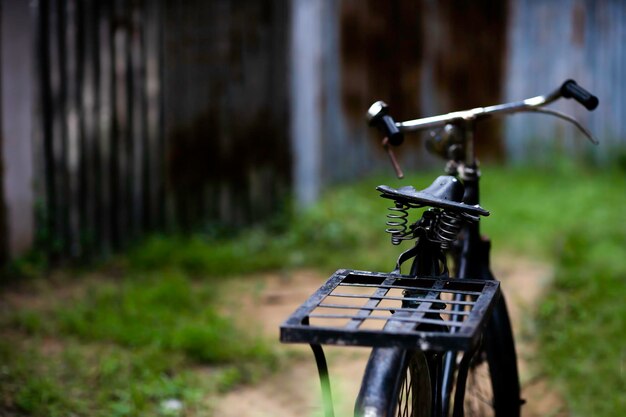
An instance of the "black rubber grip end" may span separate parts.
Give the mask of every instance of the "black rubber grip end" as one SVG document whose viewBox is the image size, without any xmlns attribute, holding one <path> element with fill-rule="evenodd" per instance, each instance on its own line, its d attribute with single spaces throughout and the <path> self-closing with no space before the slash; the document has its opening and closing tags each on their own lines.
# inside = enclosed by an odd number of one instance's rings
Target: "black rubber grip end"
<svg viewBox="0 0 626 417">
<path fill-rule="evenodd" d="M 396 125 L 394 120 L 389 114 L 389 107 L 384 101 L 377 101 L 370 106 L 367 113 L 367 117 L 370 126 L 376 127 L 388 138 L 388 142 L 393 145 L 396 146 L 400 145 L 403 141 L 403 135 Z"/>
<path fill-rule="evenodd" d="M 598 106 L 599 102 L 598 98 L 577 84 L 576 81 L 570 79 L 564 82 L 560 90 L 562 96 L 566 98 L 573 98 L 580 103 L 590 111 L 594 110 Z"/>
<path fill-rule="evenodd" d="M 389 143 L 395 146 L 401 145 L 404 139 L 403 134 L 399 130 L 395 124 L 395 122 L 392 117 L 388 115 L 384 115 L 381 119 L 381 129 L 387 137 L 389 141 Z"/>
</svg>

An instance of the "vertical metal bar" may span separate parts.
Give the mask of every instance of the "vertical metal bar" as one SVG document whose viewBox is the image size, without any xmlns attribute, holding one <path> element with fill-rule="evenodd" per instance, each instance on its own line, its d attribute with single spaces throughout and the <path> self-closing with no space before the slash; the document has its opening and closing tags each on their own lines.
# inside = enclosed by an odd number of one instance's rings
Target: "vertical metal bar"
<svg viewBox="0 0 626 417">
<path fill-rule="evenodd" d="M 3 1 L 0 13 L 1 68 L 0 72 L 2 88 L 0 111 L 1 126 L 2 158 L 0 175 L 2 182 L 0 188 L 2 204 L 4 232 L 0 239 L 6 239 L 6 249 L 13 255 L 19 255 L 30 248 L 35 229 L 33 219 L 34 196 L 32 187 L 33 175 L 33 144 L 32 140 L 33 128 L 32 109 L 33 105 L 32 88 L 32 72 L 34 68 L 32 50 L 32 38 L 33 27 L 31 5 L 27 2 L 13 2 Z"/>
<path fill-rule="evenodd" d="M 474 143 L 475 129 L 475 124 L 473 120 L 465 121 L 461 127 L 465 137 L 465 164 L 469 167 L 476 167 L 475 142 Z"/>
<path fill-rule="evenodd" d="M 320 104 L 322 93 L 322 68 L 321 64 L 323 52 L 322 37 L 322 22 L 323 2 L 311 2 L 304 0 L 297 0 L 292 2 L 291 31 L 291 60 L 290 67 L 292 113 L 291 134 L 294 159 L 292 174 L 297 203 L 302 206 L 310 205 L 317 199 L 320 191 L 322 174 L 322 155 L 321 142 L 322 116 Z"/>
<path fill-rule="evenodd" d="M 98 200 L 99 182 L 98 115 L 99 97 L 98 80 L 99 46 L 98 42 L 97 1 L 89 0 L 78 3 L 81 11 L 79 17 L 80 28 L 78 37 L 80 45 L 80 68 L 83 75 L 80 98 L 82 110 L 81 127 L 83 142 L 81 158 L 82 163 L 81 170 L 80 198 L 83 205 L 81 224 L 85 247 L 83 249 L 88 251 L 92 255 L 100 250 L 101 243 L 98 225 L 100 221 Z"/>
<path fill-rule="evenodd" d="M 70 241 L 69 216 L 69 198 L 67 163 L 67 127 L 66 123 L 67 105 L 67 77 L 65 35 L 66 17 L 65 13 L 66 7 L 65 0 L 51 0 L 51 39 L 51 59 L 53 63 L 51 66 L 53 107 L 54 129 L 54 152 L 55 166 L 54 173 L 57 186 L 55 193 L 58 209 L 55 214 L 57 230 L 55 248 L 60 254 L 67 255 Z"/>
<path fill-rule="evenodd" d="M 54 171 L 55 165 L 53 143 L 53 102 L 51 89 L 50 68 L 50 50 L 48 42 L 50 38 L 50 5 L 48 0 L 38 0 L 35 7 L 37 32 L 36 37 L 36 57 L 37 79 L 39 111 L 38 116 L 42 134 L 35 137 L 40 138 L 41 143 L 34 142 L 36 149 L 41 149 L 41 155 L 38 159 L 41 171 L 38 177 L 43 178 L 42 203 L 41 211 L 38 215 L 37 229 L 44 234 L 39 237 L 44 239 L 45 249 L 51 254 L 51 241 L 56 231 L 54 218 L 57 210 L 55 195 L 56 185 Z"/>
<path fill-rule="evenodd" d="M 144 102 L 144 65 L 142 28 L 143 22 L 142 10 L 139 3 L 133 2 L 130 6 L 129 51 L 130 63 L 129 74 L 130 84 L 129 88 L 130 96 L 130 132 L 129 143 L 132 143 L 132 153 L 130 158 L 131 166 L 129 170 L 130 175 L 132 204 L 130 216 L 133 236 L 137 238 L 143 229 L 144 200 L 143 193 L 144 155 L 146 154 L 145 143 L 144 118 L 145 110 L 143 106 Z"/>
<path fill-rule="evenodd" d="M 111 8 L 111 16 L 112 30 L 110 34 L 111 50 L 111 70 L 113 75 L 111 84 L 113 119 L 111 142 L 111 156 L 110 163 L 111 175 L 110 180 L 111 186 L 112 242 L 114 248 L 120 248 L 126 220 L 124 207 L 125 205 L 124 184 L 125 182 L 123 168 L 126 164 L 123 146 L 126 139 L 124 135 L 126 124 L 126 110 L 124 78 L 124 35 L 123 22 L 120 16 L 120 1 L 114 1 Z"/>
<path fill-rule="evenodd" d="M 145 20 L 143 29 L 145 34 L 144 54 L 145 64 L 145 96 L 146 133 L 147 147 L 145 168 L 146 172 L 146 189 L 147 195 L 146 204 L 147 208 L 146 213 L 147 224 L 150 229 L 163 225 L 162 212 L 161 208 L 164 204 L 164 198 L 161 185 L 165 174 L 163 168 L 164 150 L 163 145 L 162 94 L 161 82 L 162 52 L 161 33 L 164 28 L 160 15 L 161 1 L 148 1 L 145 5 Z"/>
<path fill-rule="evenodd" d="M 140 179 L 141 193 L 140 197 L 141 201 L 141 232 L 145 233 L 150 230 L 150 179 L 150 144 L 148 136 L 148 123 L 147 76 L 148 59 L 147 50 L 147 38 L 148 33 L 146 29 L 147 23 L 150 17 L 147 10 L 149 6 L 142 1 L 140 11 L 140 27 L 138 28 L 139 50 L 139 61 L 141 66 L 139 73 L 138 88 L 140 92 L 139 102 L 140 111 L 139 118 L 140 128 L 142 132 L 141 138 L 142 146 Z"/>
<path fill-rule="evenodd" d="M 466 351 L 463 355 L 462 359 L 458 366 L 458 370 L 456 380 L 456 386 L 454 402 L 453 417 L 464 417 L 464 403 L 466 384 L 470 364 L 473 357 L 477 350 L 476 347 L 474 349 Z M 477 346 L 481 346 L 480 342 Z"/>
<path fill-rule="evenodd" d="M 357 312 L 358 318 L 351 319 L 345 326 L 346 329 L 357 329 L 367 318 L 373 311 L 370 307 L 376 307 L 382 301 L 382 297 L 386 296 L 389 290 L 389 288 L 380 287 L 372 295 L 372 297 L 380 297 L 378 298 L 369 298 L 368 300 L 361 309 Z M 382 284 L 388 286 L 392 285 L 395 281 L 395 277 L 389 277 L 384 280 Z"/>
<path fill-rule="evenodd" d="M 114 96 L 113 83 L 112 18 L 112 6 L 110 2 L 96 2 L 98 15 L 98 49 L 99 53 L 98 64 L 99 131 L 99 157 L 100 197 L 98 206 L 100 207 L 100 234 L 102 241 L 104 254 L 109 253 L 114 245 L 114 236 L 115 212 L 113 202 L 113 181 L 114 167 L 111 161 L 112 157 Z"/>
<path fill-rule="evenodd" d="M 84 0 L 75 2 L 76 40 L 75 44 L 76 54 L 76 63 L 77 83 L 75 100 L 78 116 L 78 142 L 79 148 L 78 157 L 79 161 L 78 170 L 79 174 L 77 194 L 79 218 L 78 217 L 79 231 L 78 238 L 82 257 L 86 256 L 91 252 L 93 245 L 92 229 L 93 225 L 93 217 L 91 213 L 90 185 L 93 169 L 89 159 L 92 153 L 93 139 L 88 129 L 88 123 L 92 120 L 93 104 L 93 92 L 90 84 L 91 80 L 87 60 L 90 52 L 88 47 L 87 30 L 89 22 L 88 12 L 89 2 Z"/>
<path fill-rule="evenodd" d="M 127 54 L 128 44 L 128 23 L 126 13 L 128 3 L 124 0 L 116 0 L 113 13 L 114 23 L 113 41 L 114 81 L 114 92 L 115 96 L 114 105 L 114 135 L 113 142 L 114 148 L 112 153 L 115 172 L 113 183 L 115 188 L 114 197 L 114 209 L 118 220 L 115 225 L 116 237 L 114 242 L 117 248 L 122 247 L 126 235 L 129 231 L 129 205 L 133 203 L 129 198 L 129 181 L 128 169 L 130 148 L 129 125 L 129 95 L 127 74 L 128 70 L 128 58 Z"/>
<path fill-rule="evenodd" d="M 68 221 L 68 255 L 75 258 L 81 254 L 80 229 L 80 222 L 79 179 L 81 175 L 80 168 L 80 141 L 79 122 L 82 116 L 78 104 L 80 89 L 80 75 L 78 70 L 77 43 L 77 0 L 65 0 L 65 22 L 61 41 L 64 51 L 64 61 L 65 94 L 66 98 L 64 120 L 66 132 L 66 144 L 65 155 L 67 167 L 66 174 Z"/>
<path fill-rule="evenodd" d="M 134 237 L 132 210 L 133 205 L 132 186 L 133 182 L 132 173 L 132 166 L 135 144 L 132 137 L 132 120 L 133 116 L 132 97 L 132 86 L 131 39 L 132 24 L 130 14 L 130 0 L 120 0 L 120 7 L 116 18 L 120 25 L 116 34 L 116 38 L 119 47 L 117 51 L 118 63 L 118 102 L 119 106 L 118 111 L 120 124 L 119 129 L 119 150 L 118 154 L 120 159 L 119 172 L 120 193 L 119 197 L 120 223 L 120 239 L 119 244 L 120 248 L 124 247 L 129 238 Z"/>
<path fill-rule="evenodd" d="M 457 358 L 457 351 L 451 350 L 453 351 L 447 351 L 443 356 L 442 394 L 443 415 L 448 415 L 451 394 L 455 378 L 454 376 L 457 366 L 456 362 Z M 466 307 L 462 305 L 456 304 L 452 306 L 452 311 L 451 320 L 456 321 L 462 321 L 462 318 L 458 315 L 452 314 L 455 312 L 461 311 Z M 454 299 L 456 301 L 460 301 L 466 298 L 461 294 L 455 294 Z M 458 329 L 452 327 L 449 333 L 453 333 Z"/>
<path fill-rule="evenodd" d="M 431 381 L 433 381 L 431 388 L 432 393 L 431 397 L 433 401 L 432 407 L 434 416 L 444 417 L 442 399 L 441 391 L 442 387 L 442 361 L 440 353 L 434 353 L 428 358 L 429 364 L 429 369 L 431 373 Z"/>
<path fill-rule="evenodd" d="M 321 345 L 311 344 L 310 346 L 314 354 L 318 370 L 322 393 L 322 398 L 324 409 L 324 413 L 325 417 L 334 417 L 334 411 L 332 395 L 329 376 L 328 369 L 324 353 Z"/>
<path fill-rule="evenodd" d="M 156 212 L 158 216 L 158 223 L 162 228 L 168 224 L 166 218 L 168 201 L 165 184 L 166 184 L 167 166 L 165 162 L 168 149 L 166 145 L 165 128 L 166 128 L 165 117 L 165 98 L 164 81 L 165 75 L 164 70 L 165 62 L 164 39 L 164 34 L 166 30 L 164 17 L 166 4 L 165 2 L 159 2 L 154 9 L 156 24 L 157 62 L 155 74 L 155 83 L 158 88 L 157 101 L 155 115 L 158 122 L 158 127 L 156 131 L 158 135 L 156 139 L 158 144 L 158 160 L 155 164 L 155 171 L 159 173 L 159 179 L 155 187 L 155 198 L 158 202 L 158 208 Z"/>
</svg>

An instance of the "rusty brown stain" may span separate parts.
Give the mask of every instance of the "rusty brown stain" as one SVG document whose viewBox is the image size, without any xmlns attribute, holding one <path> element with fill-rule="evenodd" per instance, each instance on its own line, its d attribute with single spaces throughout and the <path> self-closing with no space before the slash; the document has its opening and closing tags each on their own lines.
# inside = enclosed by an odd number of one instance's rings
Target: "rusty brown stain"
<svg viewBox="0 0 626 417">
<path fill-rule="evenodd" d="M 374 100 L 383 99 L 391 105 L 393 113 L 399 119 L 420 117 L 420 80 L 424 65 L 423 52 L 426 41 L 434 52 L 434 90 L 451 107 L 439 109 L 444 112 L 501 102 L 506 54 L 507 2 L 496 2 L 489 0 L 465 1 L 444 0 L 433 3 L 437 17 L 425 13 L 426 8 L 423 2 L 397 0 L 384 2 L 372 0 L 363 1 L 343 0 L 341 10 L 342 98 L 344 112 L 353 123 L 363 123 L 363 112 Z M 491 122 L 480 126 L 478 152 L 482 158 L 504 158 L 504 147 L 500 136 L 501 130 L 499 122 Z M 424 31 L 426 18 L 435 18 L 441 36 L 436 37 Z"/>
<path fill-rule="evenodd" d="M 572 23 L 571 42 L 575 45 L 580 47 L 584 47 L 585 31 L 585 8 L 581 1 L 577 1 L 574 5 L 572 9 Z"/>
<path fill-rule="evenodd" d="M 364 112 L 373 101 L 380 99 L 393 103 L 394 113 L 401 117 L 409 117 L 419 113 L 419 86 L 422 45 L 421 41 L 420 2 L 395 0 L 383 2 L 374 0 L 345 0 L 341 2 L 340 19 L 342 94 L 343 109 L 350 122 L 362 125 Z"/>
<path fill-rule="evenodd" d="M 272 210 L 259 211 L 256 207 L 277 207 L 284 195 L 277 195 L 274 191 L 281 190 L 286 191 L 289 182 L 290 170 L 289 150 L 285 133 L 267 114 L 259 113 L 256 118 L 245 125 L 233 129 L 233 133 L 229 137 L 230 145 L 226 145 L 220 139 L 218 132 L 220 128 L 215 109 L 210 109 L 196 117 L 189 125 L 177 127 L 168 137 L 169 145 L 168 160 L 168 186 L 174 198 L 178 225 L 184 229 L 190 229 L 204 221 L 212 221 L 231 226 L 241 225 L 241 221 L 252 222 L 261 220 L 272 214 Z M 238 197 L 232 210 L 239 213 L 230 218 L 220 218 L 220 197 L 217 191 L 220 187 L 224 187 Z M 276 179 L 271 189 L 253 190 L 250 176 L 252 172 L 260 169 L 269 170 Z M 248 198 L 249 194 L 257 194 L 262 201 L 253 201 Z M 207 196 L 207 192 L 214 194 Z"/>
<path fill-rule="evenodd" d="M 173 41 L 166 51 L 170 68 L 169 81 L 170 101 L 166 102 L 167 134 L 167 189 L 173 201 L 177 225 L 183 229 L 191 229 L 201 224 L 216 223 L 225 226 L 242 226 L 265 219 L 279 209 L 286 196 L 290 181 L 291 165 L 288 131 L 287 72 L 287 41 L 285 0 L 274 0 L 261 3 L 249 1 L 206 4 L 200 1 L 171 5 L 173 14 L 179 17 L 171 22 L 173 30 L 180 30 L 179 19 L 184 19 L 190 30 L 183 30 L 184 45 L 177 44 L 178 32 L 172 37 Z M 168 115 L 167 109 L 182 106 L 187 110 L 183 113 Z"/>
<path fill-rule="evenodd" d="M 437 2 L 444 29 L 445 36 L 437 40 L 437 52 L 435 74 L 435 81 L 439 94 L 445 94 L 451 107 L 445 111 L 459 110 L 502 102 L 506 53 L 506 30 L 508 5 L 506 1 L 496 2 L 489 0 L 463 1 L 445 0 Z M 504 143 L 501 137 L 502 130 L 500 121 L 493 121 L 478 127 L 476 148 L 478 156 L 483 159 L 504 159 Z"/>
</svg>

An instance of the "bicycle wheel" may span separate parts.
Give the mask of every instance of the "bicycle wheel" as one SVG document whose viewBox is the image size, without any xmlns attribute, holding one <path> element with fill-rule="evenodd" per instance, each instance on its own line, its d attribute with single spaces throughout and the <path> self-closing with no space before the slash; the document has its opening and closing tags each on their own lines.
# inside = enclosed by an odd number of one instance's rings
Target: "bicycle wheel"
<svg viewBox="0 0 626 417">
<path fill-rule="evenodd" d="M 440 374 L 430 367 L 437 366 L 432 359 L 428 361 L 425 352 L 404 350 L 400 348 L 374 348 L 368 362 L 355 408 L 355 417 L 418 417 L 431 416 L 436 403 L 431 395 L 438 390 L 432 388 L 441 386 L 441 381 L 436 381 L 434 375 Z M 519 381 L 513 337 L 504 299 L 502 296 L 494 308 L 492 316 L 486 327 L 481 350 L 475 355 L 471 363 L 465 387 L 464 408 L 464 416 L 519 417 L 521 405 Z M 453 403 L 448 409 L 448 415 L 452 415 Z M 450 397 L 451 401 L 455 396 L 454 391 Z"/>
<path fill-rule="evenodd" d="M 430 375 L 427 361 L 423 352 L 406 350 L 399 348 L 377 348 L 372 350 L 366 369 L 355 408 L 355 417 L 431 417 L 432 393 Z"/>
<path fill-rule="evenodd" d="M 514 342 L 504 297 L 501 297 L 494 309 L 492 317 L 485 330 L 482 348 L 475 356 L 470 364 L 465 390 L 464 409 L 466 417 L 480 416 L 489 417 L 519 417 L 521 408 L 520 389 Z"/>
</svg>

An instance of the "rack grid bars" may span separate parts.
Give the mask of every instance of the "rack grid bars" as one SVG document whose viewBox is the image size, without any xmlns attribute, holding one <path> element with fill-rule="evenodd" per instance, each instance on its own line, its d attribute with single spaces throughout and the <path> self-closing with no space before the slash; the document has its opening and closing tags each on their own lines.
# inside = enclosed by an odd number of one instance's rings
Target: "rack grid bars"
<svg viewBox="0 0 626 417">
<path fill-rule="evenodd" d="M 495 301 L 499 296 L 499 282 L 493 281 L 411 276 L 341 269 L 337 271 L 282 324 L 280 338 L 282 342 L 386 347 L 395 346 L 425 350 L 467 350 L 474 346 L 480 335 L 480 330 L 490 313 Z"/>
</svg>

